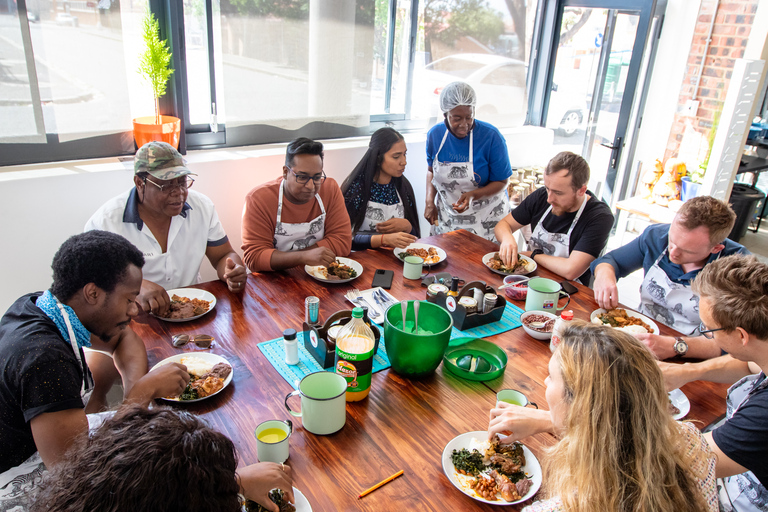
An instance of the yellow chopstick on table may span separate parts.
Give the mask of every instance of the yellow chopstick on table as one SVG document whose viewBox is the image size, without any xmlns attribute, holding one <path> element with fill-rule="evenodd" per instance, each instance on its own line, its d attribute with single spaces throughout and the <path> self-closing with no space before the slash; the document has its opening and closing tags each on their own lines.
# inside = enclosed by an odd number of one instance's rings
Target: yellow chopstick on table
<svg viewBox="0 0 768 512">
<path fill-rule="evenodd" d="M 361 493 L 358 497 L 359 499 L 379 488 L 400 476 L 405 472 L 401 470 L 386 479 L 366 490 Z"/>
</svg>

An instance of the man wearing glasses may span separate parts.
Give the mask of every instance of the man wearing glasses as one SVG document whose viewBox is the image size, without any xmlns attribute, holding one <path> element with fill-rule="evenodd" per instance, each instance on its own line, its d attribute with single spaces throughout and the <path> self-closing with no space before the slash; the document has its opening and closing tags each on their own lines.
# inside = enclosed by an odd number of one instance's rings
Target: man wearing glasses
<svg viewBox="0 0 768 512">
<path fill-rule="evenodd" d="M 244 258 L 249 268 L 255 272 L 278 270 L 304 265 L 329 265 L 338 256 L 348 256 L 352 242 L 351 225 L 342 194 L 336 181 L 327 177 L 323 171 L 323 148 L 322 143 L 301 137 L 289 143 L 281 177 L 256 187 L 246 197 L 243 215 L 242 232 Z"/>
<path fill-rule="evenodd" d="M 85 231 L 97 229 L 121 234 L 142 252 L 146 262 L 143 268 L 143 280 L 137 301 L 143 310 L 161 316 L 168 312 L 171 300 L 166 290 L 192 285 L 201 281 L 199 271 L 203 258 L 207 257 L 217 272 L 218 277 L 228 285 L 231 292 L 244 291 L 247 272 L 239 255 L 234 251 L 220 222 L 212 201 L 203 194 L 190 189 L 194 181 L 181 156 L 173 146 L 163 142 L 152 141 L 139 148 L 134 159 L 134 188 L 108 201 L 86 222 Z M 93 400 L 100 401 L 117 377 L 112 358 L 102 353 L 87 351 L 86 356 L 96 384 Z"/>
<path fill-rule="evenodd" d="M 687 383 L 699 380 L 733 384 L 728 391 L 726 421 L 704 436 L 717 456 L 716 471 L 722 511 L 768 511 L 768 491 L 765 486 L 768 482 L 768 383 L 765 373 L 768 368 L 768 265 L 760 262 L 753 256 L 741 256 L 735 255 L 718 259 L 705 267 L 692 283 L 693 289 L 700 297 L 701 332 L 729 355 L 697 363 L 674 364 L 660 362 L 668 389 L 675 389 Z"/>
<path fill-rule="evenodd" d="M 592 262 L 591 267 L 594 277 L 594 297 L 599 306 L 606 309 L 615 308 L 619 302 L 617 280 L 641 268 L 644 270 L 644 279 L 640 287 L 641 299 L 638 311 L 690 337 L 685 338 L 638 333 L 637 338 L 647 344 L 659 359 L 680 356 L 704 359 L 718 356 L 722 353 L 713 341 L 698 335 L 700 305 L 698 296 L 691 289 L 691 282 L 705 266 L 724 256 L 749 253 L 742 245 L 727 239 L 737 216 L 726 203 L 709 196 L 701 196 L 689 200 L 683 204 L 671 224 L 658 224 L 648 227 L 638 238 Z"/>
</svg>

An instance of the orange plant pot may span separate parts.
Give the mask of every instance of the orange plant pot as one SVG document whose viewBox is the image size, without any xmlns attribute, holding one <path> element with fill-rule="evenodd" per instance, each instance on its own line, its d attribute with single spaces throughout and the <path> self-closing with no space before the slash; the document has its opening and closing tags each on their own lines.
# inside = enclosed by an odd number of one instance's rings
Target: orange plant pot
<svg viewBox="0 0 768 512">
<path fill-rule="evenodd" d="M 138 148 L 151 141 L 161 141 L 169 144 L 178 149 L 180 138 L 180 119 L 176 117 L 161 115 L 162 124 L 155 124 L 156 119 L 155 116 L 150 116 L 140 117 L 133 119 L 134 135 L 135 141 Z"/>
</svg>

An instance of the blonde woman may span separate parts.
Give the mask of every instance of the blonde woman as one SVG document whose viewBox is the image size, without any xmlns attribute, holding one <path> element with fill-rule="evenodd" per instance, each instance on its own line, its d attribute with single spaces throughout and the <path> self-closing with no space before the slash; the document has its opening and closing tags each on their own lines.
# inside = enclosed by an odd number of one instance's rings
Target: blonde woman
<svg viewBox="0 0 768 512">
<path fill-rule="evenodd" d="M 668 413 L 668 400 L 660 370 L 650 351 L 632 336 L 610 328 L 575 322 L 565 330 L 563 340 L 550 360 L 546 394 L 550 411 L 539 411 L 501 403 L 490 412 L 489 436 L 508 434 L 504 442 L 511 442 L 546 430 L 560 436 L 560 442 L 550 449 L 544 460 L 544 479 L 548 499 L 537 502 L 526 508 L 525 512 L 641 511 L 668 512 L 718 511 L 715 483 L 715 462 L 713 454 L 700 432 L 691 424 L 675 422 Z"/>
</svg>

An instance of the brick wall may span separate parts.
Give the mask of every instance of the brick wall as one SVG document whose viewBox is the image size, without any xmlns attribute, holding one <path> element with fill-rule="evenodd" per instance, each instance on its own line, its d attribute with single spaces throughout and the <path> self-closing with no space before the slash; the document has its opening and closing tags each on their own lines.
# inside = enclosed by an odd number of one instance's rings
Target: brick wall
<svg viewBox="0 0 768 512">
<path fill-rule="evenodd" d="M 759 0 L 721 0 L 718 7 L 715 0 L 703 0 L 698 16 L 687 64 L 687 68 L 678 99 L 678 107 L 667 144 L 664 159 L 676 156 L 683 138 L 686 122 L 689 119 L 694 129 L 706 138 L 711 128 L 715 113 L 722 109 L 735 60 L 742 57 L 745 49 Z M 696 97 L 700 104 L 695 116 L 689 118 L 684 110 L 688 100 L 692 99 L 705 49 L 712 16 L 716 16 L 712 36 L 703 67 Z M 663 30 L 675 29 L 672 27 L 664 27 Z M 661 47 L 660 51 L 671 51 Z"/>
</svg>

